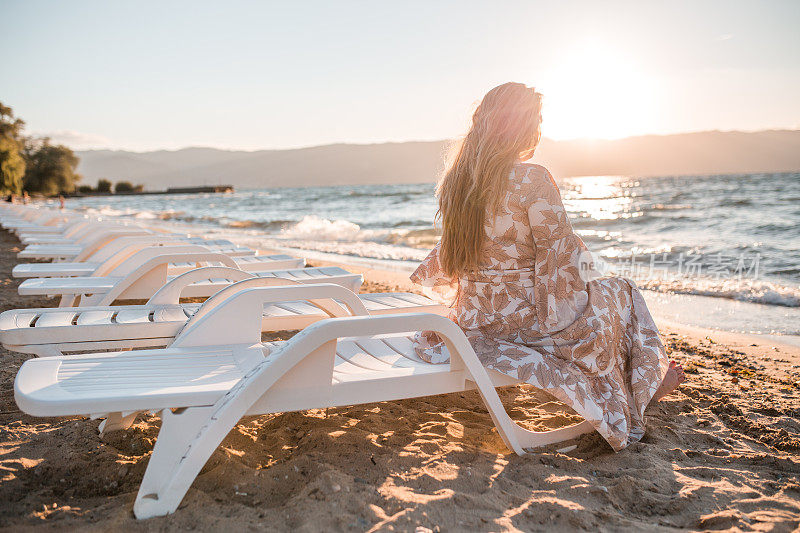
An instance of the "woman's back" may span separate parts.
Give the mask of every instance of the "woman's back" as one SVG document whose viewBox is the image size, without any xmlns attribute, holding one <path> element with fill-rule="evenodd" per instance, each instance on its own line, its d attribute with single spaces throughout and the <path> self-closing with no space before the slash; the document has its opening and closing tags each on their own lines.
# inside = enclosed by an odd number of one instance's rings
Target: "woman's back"
<svg viewBox="0 0 800 533">
<path fill-rule="evenodd" d="M 494 217 L 487 217 L 485 225 L 485 238 L 479 268 L 489 274 L 493 271 L 505 271 L 515 269 L 532 269 L 534 264 L 535 247 L 529 225 L 526 202 L 535 195 L 547 171 L 542 166 L 519 164 L 514 166 L 508 180 L 507 189 Z"/>
</svg>

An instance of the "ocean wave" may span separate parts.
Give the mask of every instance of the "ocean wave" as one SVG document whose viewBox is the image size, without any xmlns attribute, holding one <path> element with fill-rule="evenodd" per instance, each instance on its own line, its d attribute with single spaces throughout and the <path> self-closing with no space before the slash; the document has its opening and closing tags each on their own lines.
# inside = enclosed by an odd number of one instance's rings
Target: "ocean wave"
<svg viewBox="0 0 800 533">
<path fill-rule="evenodd" d="M 707 296 L 776 306 L 791 307 L 800 307 L 800 288 L 782 285 L 764 280 L 724 280 L 691 278 L 689 279 L 636 279 L 637 284 L 640 288 L 661 292 Z"/>
<path fill-rule="evenodd" d="M 425 220 L 418 219 L 414 220 L 403 220 L 391 224 L 390 227 L 395 228 L 412 227 L 429 226 L 432 222 L 429 220 Z"/>
<path fill-rule="evenodd" d="M 407 230 L 404 231 L 400 230 L 391 232 L 386 239 L 388 243 L 408 246 L 414 248 L 432 249 L 441 238 L 441 230 L 434 228 L 429 229 Z"/>
<path fill-rule="evenodd" d="M 364 197 L 369 198 L 382 198 L 401 197 L 409 200 L 413 197 L 417 197 L 422 196 L 426 197 L 430 196 L 431 192 L 427 190 L 423 191 L 383 191 L 379 192 L 375 191 L 358 191 L 354 190 L 349 192 L 345 195 L 350 198 L 360 198 Z"/>
<path fill-rule="evenodd" d="M 718 205 L 722 207 L 738 207 L 749 206 L 753 205 L 752 200 L 748 199 L 729 199 L 727 200 L 722 200 Z"/>
<path fill-rule="evenodd" d="M 299 222 L 283 227 L 278 236 L 281 240 L 292 240 L 309 242 L 344 243 L 377 243 L 415 248 L 432 248 L 440 238 L 441 232 L 435 228 L 413 229 L 375 229 L 363 228 L 358 224 L 344 219 L 331 220 L 313 215 L 306 215 Z M 323 246 L 328 251 L 336 245 L 327 244 Z"/>
<path fill-rule="evenodd" d="M 306 215 L 297 223 L 282 230 L 281 236 L 287 239 L 331 241 L 349 241 L 364 240 L 360 226 L 352 222 L 345 220 L 330 220 L 314 215 Z"/>
<path fill-rule="evenodd" d="M 651 211 L 665 211 L 680 210 L 693 209 L 693 206 L 690 204 L 653 204 L 645 208 Z"/>
<path fill-rule="evenodd" d="M 282 230 L 297 222 L 293 220 L 277 220 L 265 221 L 243 220 L 228 220 L 222 219 L 221 221 L 223 226 L 231 228 L 252 229 L 258 229 L 272 231 Z"/>
</svg>

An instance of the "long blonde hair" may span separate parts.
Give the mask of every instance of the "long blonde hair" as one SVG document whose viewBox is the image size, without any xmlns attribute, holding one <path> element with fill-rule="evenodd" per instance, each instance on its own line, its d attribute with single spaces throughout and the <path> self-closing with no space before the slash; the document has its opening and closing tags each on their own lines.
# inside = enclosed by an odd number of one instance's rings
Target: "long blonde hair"
<svg viewBox="0 0 800 533">
<path fill-rule="evenodd" d="M 456 277 L 477 269 L 485 235 L 484 227 L 487 217 L 495 213 L 501 201 L 509 175 L 516 161 L 529 159 L 540 139 L 541 95 L 523 84 L 509 82 L 496 87 L 487 93 L 474 113 L 470 129 L 456 149 L 454 158 L 438 184 L 439 209 L 436 216 L 441 218 L 443 231 L 440 246 L 440 259 L 443 271 L 450 276 Z"/>
</svg>

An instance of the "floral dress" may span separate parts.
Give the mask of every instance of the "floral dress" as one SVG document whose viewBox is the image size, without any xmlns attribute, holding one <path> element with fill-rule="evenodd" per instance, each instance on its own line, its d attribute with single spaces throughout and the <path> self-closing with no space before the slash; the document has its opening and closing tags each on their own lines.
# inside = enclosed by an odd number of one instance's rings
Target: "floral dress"
<svg viewBox="0 0 800 533">
<path fill-rule="evenodd" d="M 573 230 L 556 185 L 548 171 L 539 165 L 517 164 L 511 172 L 507 192 L 493 220 L 487 220 L 484 248 L 478 271 L 455 280 L 441 272 L 438 244 L 410 277 L 412 281 L 452 302 L 451 318 L 463 329 L 483 365 L 546 391 L 579 412 L 618 452 L 644 435 L 643 412 L 660 385 L 668 367 L 668 359 L 653 320 L 637 287 L 632 281 L 619 277 L 593 278 L 580 270 L 589 255 L 586 246 Z M 445 345 L 433 332 L 421 332 L 414 337 L 417 354 L 431 363 L 445 363 L 450 359 Z"/>
</svg>

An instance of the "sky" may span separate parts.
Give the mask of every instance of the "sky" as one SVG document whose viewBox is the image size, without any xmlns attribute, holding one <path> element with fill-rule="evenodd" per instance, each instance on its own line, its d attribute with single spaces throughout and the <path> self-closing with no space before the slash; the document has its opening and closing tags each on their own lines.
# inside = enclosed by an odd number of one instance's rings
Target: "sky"
<svg viewBox="0 0 800 533">
<path fill-rule="evenodd" d="M 246 150 L 287 148 L 344 142 L 365 143 L 452 138 L 465 133 L 472 110 L 487 90 L 506 81 L 524 82 L 544 93 L 543 135 L 555 139 L 606 138 L 712 130 L 800 129 L 800 1 L 550 1 L 235 1 L 78 1 L 0 0 L 2 67 L 0 71 L 0 99 L 26 121 L 28 134 L 47 135 L 76 149 L 97 148 L 144 150 L 205 146 Z"/>
</svg>

